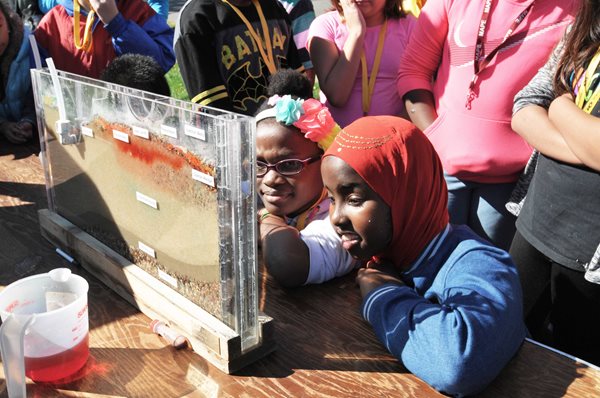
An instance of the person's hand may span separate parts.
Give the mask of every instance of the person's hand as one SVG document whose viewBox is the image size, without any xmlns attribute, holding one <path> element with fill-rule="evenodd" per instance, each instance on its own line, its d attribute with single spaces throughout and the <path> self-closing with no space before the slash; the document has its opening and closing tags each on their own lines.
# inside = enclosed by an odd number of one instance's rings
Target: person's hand
<svg viewBox="0 0 600 398">
<path fill-rule="evenodd" d="M 366 31 L 366 23 L 361 11 L 354 0 L 340 0 L 340 4 L 342 8 L 345 21 L 349 32 L 358 36 L 363 36 Z"/>
<path fill-rule="evenodd" d="M 27 141 L 33 137 L 33 131 L 34 127 L 32 123 L 26 120 L 23 120 L 18 123 L 17 124 L 21 131 L 21 135 L 22 137 L 26 137 Z"/>
<path fill-rule="evenodd" d="M 4 122 L 0 127 L 3 134 L 4 134 L 8 141 L 14 144 L 23 144 L 32 137 L 33 131 L 32 125 L 28 122 L 21 122 L 17 123 L 13 122 Z"/>
<path fill-rule="evenodd" d="M 278 221 L 282 221 L 285 225 L 285 220 L 283 216 L 281 216 L 278 214 L 274 213 L 270 213 L 266 208 L 263 208 L 257 211 L 257 220 L 259 224 L 262 224 L 265 220 L 270 219 L 275 219 Z"/>
<path fill-rule="evenodd" d="M 114 18 L 119 12 L 115 0 L 89 0 L 90 7 L 94 10 L 105 25 L 111 22 Z M 87 2 L 88 0 L 82 0 Z"/>
<path fill-rule="evenodd" d="M 361 294 L 363 298 L 370 292 L 382 285 L 392 283 L 400 285 L 405 285 L 400 278 L 398 271 L 390 263 L 381 264 L 377 264 L 372 261 L 368 263 L 366 268 L 359 269 L 357 274 L 356 281 L 360 288 Z"/>
</svg>

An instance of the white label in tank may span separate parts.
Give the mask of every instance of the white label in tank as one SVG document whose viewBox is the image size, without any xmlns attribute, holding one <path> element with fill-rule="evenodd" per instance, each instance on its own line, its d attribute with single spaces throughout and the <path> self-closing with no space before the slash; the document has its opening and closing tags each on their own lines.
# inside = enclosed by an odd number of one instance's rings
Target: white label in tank
<svg viewBox="0 0 600 398">
<path fill-rule="evenodd" d="M 200 128 L 187 124 L 186 124 L 184 128 L 184 132 L 187 136 L 205 141 L 206 141 L 206 134 L 204 129 Z"/>
<path fill-rule="evenodd" d="M 165 272 L 159 269 L 158 270 L 158 275 L 160 279 L 161 279 L 172 286 L 176 288 L 178 287 L 177 279 L 173 277 Z"/>
<path fill-rule="evenodd" d="M 134 135 L 145 139 L 149 139 L 149 131 L 146 129 L 141 127 L 133 126 L 132 130 Z"/>
<path fill-rule="evenodd" d="M 177 128 L 175 127 L 170 126 L 166 125 L 161 125 L 160 130 L 161 128 L 161 134 L 174 138 L 177 138 Z"/>
<path fill-rule="evenodd" d="M 158 209 L 158 202 L 154 199 L 150 197 L 139 192 L 136 192 L 136 200 L 149 206 L 155 209 Z"/>
<path fill-rule="evenodd" d="M 116 130 L 112 129 L 113 137 L 114 138 L 125 143 L 129 143 L 129 135 L 123 132 Z"/>
<path fill-rule="evenodd" d="M 94 138 L 94 134 L 92 129 L 88 127 L 83 126 L 82 125 L 81 130 L 82 135 Z"/>
<path fill-rule="evenodd" d="M 215 187 L 215 184 L 214 177 L 212 176 L 194 169 L 192 169 L 192 178 L 197 181 L 199 181 L 209 186 L 214 187 Z"/>
<path fill-rule="evenodd" d="M 156 254 L 154 249 L 140 241 L 138 241 L 138 248 L 145 253 L 154 258 L 156 258 Z"/>
</svg>

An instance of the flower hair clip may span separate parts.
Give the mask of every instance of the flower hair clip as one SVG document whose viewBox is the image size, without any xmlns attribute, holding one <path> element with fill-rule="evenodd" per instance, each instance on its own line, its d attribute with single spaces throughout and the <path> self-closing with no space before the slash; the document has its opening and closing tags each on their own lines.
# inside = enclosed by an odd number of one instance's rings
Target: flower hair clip
<svg viewBox="0 0 600 398">
<path fill-rule="evenodd" d="M 274 95 L 268 99 L 268 103 L 271 107 L 259 113 L 256 117 L 256 123 L 267 118 L 274 118 L 279 122 L 286 125 L 293 125 L 299 129 L 304 134 L 306 138 L 316 143 L 321 149 L 326 150 L 331 144 L 341 129 L 339 125 L 334 121 L 327 107 L 317 100 L 312 98 L 306 100 L 293 98 L 289 95 L 280 96 Z"/>
</svg>

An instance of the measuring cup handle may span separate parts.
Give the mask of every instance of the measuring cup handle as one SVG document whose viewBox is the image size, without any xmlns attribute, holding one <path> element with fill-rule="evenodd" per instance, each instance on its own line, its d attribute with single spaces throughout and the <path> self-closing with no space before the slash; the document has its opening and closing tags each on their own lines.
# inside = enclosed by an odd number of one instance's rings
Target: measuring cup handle
<svg viewBox="0 0 600 398">
<path fill-rule="evenodd" d="M 28 326 L 32 324 L 35 319 L 35 315 L 22 315 L 10 314 L 3 322 L 0 328 L 0 348 L 9 398 L 26 398 L 26 386 L 24 356 L 24 336 Z"/>
</svg>

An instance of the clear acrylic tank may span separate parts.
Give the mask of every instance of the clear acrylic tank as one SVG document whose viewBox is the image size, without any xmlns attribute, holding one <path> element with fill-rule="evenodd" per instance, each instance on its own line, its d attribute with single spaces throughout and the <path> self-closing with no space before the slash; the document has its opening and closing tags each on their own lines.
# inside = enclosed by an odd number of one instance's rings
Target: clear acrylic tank
<svg viewBox="0 0 600 398">
<path fill-rule="evenodd" d="M 109 247 L 161 283 L 161 290 L 171 289 L 239 334 L 242 353 L 260 344 L 257 296 L 256 228 L 256 200 L 254 179 L 255 135 L 253 118 L 169 98 L 60 71 L 53 74 L 46 69 L 31 70 L 41 138 L 43 161 L 46 175 L 49 209 Z"/>
</svg>

